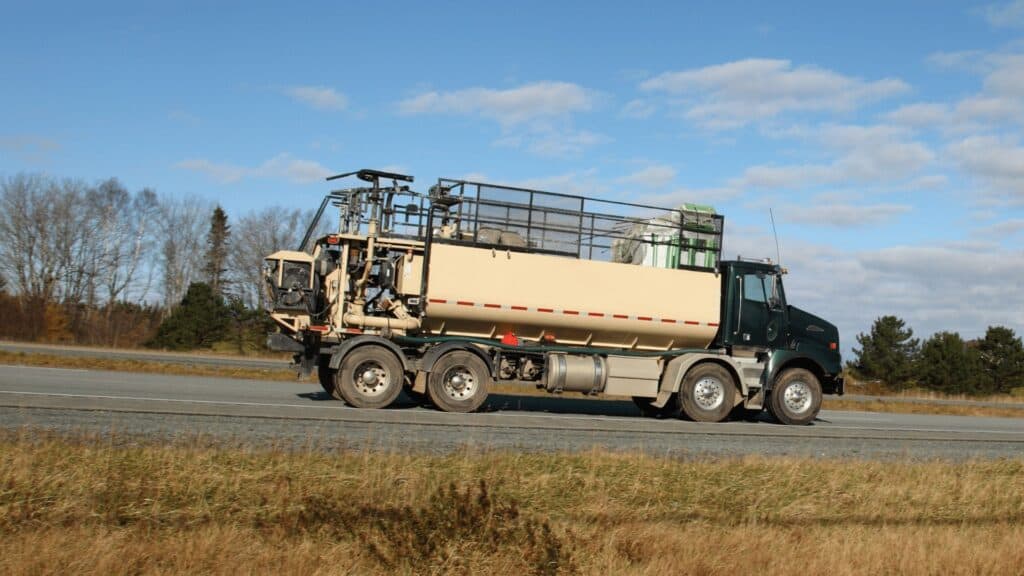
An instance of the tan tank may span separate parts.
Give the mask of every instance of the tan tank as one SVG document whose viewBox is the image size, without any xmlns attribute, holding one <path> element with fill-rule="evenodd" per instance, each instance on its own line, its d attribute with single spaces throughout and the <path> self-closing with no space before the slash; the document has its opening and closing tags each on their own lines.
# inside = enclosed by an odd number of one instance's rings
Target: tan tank
<svg viewBox="0 0 1024 576">
<path fill-rule="evenodd" d="M 434 334 L 498 338 L 509 332 L 530 340 L 554 339 L 557 343 L 583 346 L 661 350 L 676 348 L 705 348 L 711 343 L 718 329 L 720 302 L 720 278 L 713 272 L 672 269 L 437 243 L 432 248 L 423 331 Z M 410 269 L 415 280 L 419 270 L 414 264 Z"/>
</svg>

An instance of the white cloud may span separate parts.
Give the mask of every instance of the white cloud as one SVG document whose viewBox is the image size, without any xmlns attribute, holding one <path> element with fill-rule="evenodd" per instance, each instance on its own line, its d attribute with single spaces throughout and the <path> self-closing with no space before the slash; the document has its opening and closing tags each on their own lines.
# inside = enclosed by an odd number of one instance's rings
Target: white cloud
<svg viewBox="0 0 1024 576">
<path fill-rule="evenodd" d="M 1018 234 L 1024 232 L 1024 218 L 1013 218 L 994 223 L 976 230 L 976 233 L 986 236 L 1001 237 L 1013 236 Z"/>
<path fill-rule="evenodd" d="M 668 165 L 651 165 L 627 175 L 618 179 L 617 182 L 623 184 L 631 184 L 651 188 L 661 188 L 666 186 L 674 180 L 677 174 L 676 170 L 672 167 Z"/>
<path fill-rule="evenodd" d="M 843 350 L 856 346 L 855 336 L 870 329 L 871 323 L 879 316 L 893 314 L 906 320 L 918 336 L 925 337 L 939 330 L 959 331 L 965 338 L 980 337 L 989 325 L 1008 326 L 1021 334 L 1024 329 L 1024 291 L 1017 290 L 1006 278 L 1024 278 L 1024 252 L 1004 249 L 991 245 L 897 246 L 876 250 L 841 250 L 815 242 L 798 241 L 785 236 L 787 225 L 779 227 L 783 265 L 791 270 L 784 280 L 789 303 L 819 315 L 839 325 Z M 725 256 L 775 257 L 774 241 L 768 233 L 727 234 L 725 238 Z"/>
<path fill-rule="evenodd" d="M 902 106 L 888 113 L 883 117 L 889 122 L 900 125 L 918 128 L 925 128 L 934 127 L 949 122 L 952 116 L 949 106 L 943 103 L 932 103 L 918 103 Z"/>
<path fill-rule="evenodd" d="M 641 83 L 641 91 L 660 92 L 679 98 L 685 117 L 707 128 L 722 129 L 739 127 L 755 121 L 766 120 L 787 112 L 846 112 L 884 98 L 906 92 L 910 87 L 901 80 L 893 78 L 869 81 L 814 67 L 794 67 L 789 60 L 747 59 L 702 68 L 664 73 Z"/>
<path fill-rule="evenodd" d="M 706 205 L 711 205 L 731 201 L 740 195 L 740 189 L 729 187 L 696 188 L 680 187 L 665 193 L 646 194 L 628 200 L 635 203 L 666 208 L 678 207 L 686 203 L 692 203 Z"/>
<path fill-rule="evenodd" d="M 400 102 L 398 106 L 400 112 L 408 115 L 427 114 L 449 114 L 486 117 L 496 120 L 504 125 L 513 125 L 537 119 L 566 116 L 575 112 L 589 111 L 593 106 L 595 98 L 591 92 L 576 84 L 565 82 L 538 82 L 504 90 L 477 87 L 461 90 L 442 92 L 434 91 L 426 92 Z"/>
<path fill-rule="evenodd" d="M 633 99 L 626 104 L 621 110 L 620 115 L 624 117 L 638 119 L 644 119 L 649 117 L 654 114 L 656 110 L 656 106 L 647 100 L 643 99 Z"/>
<path fill-rule="evenodd" d="M 1024 27 L 1024 0 L 1017 0 L 1008 3 L 989 5 L 984 10 L 984 14 L 989 24 L 995 27 Z"/>
<path fill-rule="evenodd" d="M 331 111 L 344 110 L 348 104 L 348 99 L 344 94 L 332 88 L 320 86 L 293 86 L 285 89 L 286 94 L 298 101 L 317 109 Z"/>
<path fill-rule="evenodd" d="M 37 163 L 46 161 L 48 157 L 61 148 L 61 144 L 57 141 L 50 138 L 28 134 L 0 135 L 0 150 L 9 152 L 30 163 Z"/>
<path fill-rule="evenodd" d="M 837 151 L 838 157 L 828 164 L 758 165 L 748 168 L 740 177 L 733 180 L 730 184 L 738 187 L 775 188 L 802 188 L 826 184 L 877 182 L 894 182 L 911 176 L 929 164 L 934 158 L 934 153 L 924 144 L 910 139 L 908 131 L 895 126 L 882 125 L 864 126 L 838 125 L 827 125 L 810 132 L 808 137 L 819 145 Z"/>
<path fill-rule="evenodd" d="M 531 178 L 506 182 L 508 186 L 592 197 L 600 197 L 609 189 L 605 181 L 597 177 L 598 169 L 590 168 L 549 176 Z"/>
<path fill-rule="evenodd" d="M 225 163 L 216 163 L 204 158 L 192 158 L 181 161 L 174 166 L 178 168 L 202 173 L 213 179 L 223 183 L 231 183 L 236 182 L 242 179 L 247 175 L 248 169 L 241 166 Z"/>
<path fill-rule="evenodd" d="M 249 167 L 227 163 L 220 163 L 201 158 L 186 159 L 175 165 L 178 168 L 202 173 L 213 179 L 223 183 L 233 183 L 249 178 L 270 178 L 281 179 L 303 184 L 322 180 L 333 173 L 317 162 L 295 158 L 286 153 L 282 153 L 254 167 Z"/>
<path fill-rule="evenodd" d="M 1008 197 L 1017 202 L 1024 200 L 1024 147 L 1019 146 L 1017 142 L 1011 139 L 992 136 L 971 136 L 951 144 L 946 151 L 964 171 L 986 184 L 994 195 Z"/>
<path fill-rule="evenodd" d="M 908 183 L 907 188 L 913 190 L 930 190 L 939 189 L 947 185 L 950 179 L 947 176 L 940 174 L 933 174 L 919 177 Z"/>
<path fill-rule="evenodd" d="M 929 55 L 926 61 L 935 66 L 942 68 L 967 70 L 972 71 L 980 67 L 985 57 L 985 52 L 978 50 L 963 50 L 965 51 L 942 52 L 936 52 Z"/>
<path fill-rule="evenodd" d="M 526 145 L 528 151 L 539 156 L 562 158 L 580 157 L 585 149 L 594 146 L 611 142 L 611 138 L 605 135 L 585 130 L 545 130 L 540 133 L 533 133 L 526 137 L 529 141 Z"/>
<path fill-rule="evenodd" d="M 841 228 L 867 227 L 879 224 L 910 211 L 911 207 L 907 205 L 891 204 L 857 205 L 837 203 L 830 203 L 807 206 L 790 205 L 779 210 L 779 214 L 785 221 L 816 226 L 827 226 Z"/>
</svg>

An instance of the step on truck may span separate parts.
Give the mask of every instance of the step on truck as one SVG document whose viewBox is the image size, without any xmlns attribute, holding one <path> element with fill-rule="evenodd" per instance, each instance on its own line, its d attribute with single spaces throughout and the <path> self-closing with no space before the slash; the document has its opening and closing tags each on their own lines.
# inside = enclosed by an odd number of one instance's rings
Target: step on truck
<svg viewBox="0 0 1024 576">
<path fill-rule="evenodd" d="M 631 397 L 645 415 L 682 417 L 703 422 L 756 416 L 766 409 L 779 423 L 806 424 L 816 419 L 824 394 L 843 394 L 838 330 L 833 324 L 787 303 L 783 282 L 784 270 L 769 260 L 720 260 L 724 218 L 702 207 L 664 208 L 443 178 L 423 194 L 412 190 L 413 176 L 366 169 L 328 179 L 355 177 L 365 184 L 328 193 L 297 250 L 272 253 L 263 261 L 269 311 L 279 330 L 267 339 L 271 348 L 295 353 L 296 363 L 307 376 L 315 369 L 325 393 L 358 408 L 384 408 L 403 392 L 446 412 L 472 412 L 481 407 L 495 382 L 522 384 L 554 393 Z M 327 208 L 337 208 L 338 216 L 322 235 Z"/>
</svg>

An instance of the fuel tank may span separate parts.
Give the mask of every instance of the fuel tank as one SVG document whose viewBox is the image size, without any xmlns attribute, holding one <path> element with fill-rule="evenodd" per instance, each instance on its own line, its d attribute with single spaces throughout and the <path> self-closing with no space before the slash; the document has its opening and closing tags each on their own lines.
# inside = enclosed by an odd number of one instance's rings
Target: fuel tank
<svg viewBox="0 0 1024 576">
<path fill-rule="evenodd" d="M 530 340 L 552 339 L 559 344 L 645 350 L 665 350 L 677 348 L 707 348 L 718 330 L 720 307 L 720 277 L 714 272 L 664 268 L 442 243 L 434 243 L 431 250 L 423 330 L 430 334 L 498 338 L 510 332 Z"/>
</svg>

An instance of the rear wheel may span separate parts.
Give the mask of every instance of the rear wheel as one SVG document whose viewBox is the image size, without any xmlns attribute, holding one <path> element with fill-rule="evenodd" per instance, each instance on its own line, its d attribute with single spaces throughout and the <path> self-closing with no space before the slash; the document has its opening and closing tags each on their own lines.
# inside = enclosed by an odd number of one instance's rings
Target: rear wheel
<svg viewBox="0 0 1024 576">
<path fill-rule="evenodd" d="M 734 406 L 736 395 L 736 387 L 731 374 L 722 366 L 712 363 L 700 364 L 689 370 L 682 383 L 679 394 L 679 406 L 686 417 L 699 422 L 719 422 L 727 418 Z"/>
<path fill-rule="evenodd" d="M 460 350 L 455 350 L 445 354 L 435 363 L 429 375 L 427 389 L 431 402 L 440 409 L 447 412 L 471 412 L 477 410 L 486 399 L 492 381 L 487 366 L 483 360 L 471 352 Z"/>
<path fill-rule="evenodd" d="M 330 355 L 320 355 L 318 359 L 318 364 L 317 369 L 319 382 L 325 392 L 331 396 L 335 396 L 335 379 L 336 371 L 329 367 Z"/>
<path fill-rule="evenodd" d="M 401 392 L 404 380 L 404 375 L 401 363 L 394 353 L 380 345 L 365 345 L 357 348 L 344 357 L 335 378 L 335 391 L 349 405 L 361 408 L 382 408 L 391 404 Z"/>
<path fill-rule="evenodd" d="M 819 413 L 822 400 L 822 392 L 820 383 L 815 375 L 806 369 L 798 368 L 794 368 L 783 371 L 775 382 L 768 401 L 769 410 L 774 417 L 783 424 L 796 425 L 804 425 L 813 421 Z"/>
</svg>

